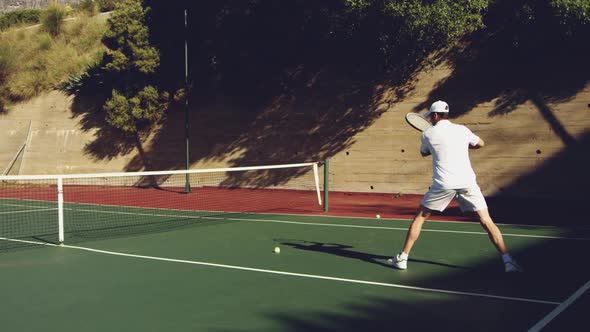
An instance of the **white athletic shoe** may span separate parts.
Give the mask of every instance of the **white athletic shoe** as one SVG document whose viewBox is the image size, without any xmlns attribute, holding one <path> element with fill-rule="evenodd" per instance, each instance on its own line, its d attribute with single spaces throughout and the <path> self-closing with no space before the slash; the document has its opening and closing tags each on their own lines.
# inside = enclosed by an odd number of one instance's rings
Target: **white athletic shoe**
<svg viewBox="0 0 590 332">
<path fill-rule="evenodd" d="M 505 267 L 505 272 L 509 273 L 510 272 L 523 272 L 523 268 L 513 259 L 512 260 L 504 263 Z"/>
<path fill-rule="evenodd" d="M 406 270 L 407 268 L 407 259 L 403 259 L 399 256 L 401 255 L 399 254 L 394 257 L 387 260 L 387 264 L 395 268 L 402 270 Z"/>
</svg>

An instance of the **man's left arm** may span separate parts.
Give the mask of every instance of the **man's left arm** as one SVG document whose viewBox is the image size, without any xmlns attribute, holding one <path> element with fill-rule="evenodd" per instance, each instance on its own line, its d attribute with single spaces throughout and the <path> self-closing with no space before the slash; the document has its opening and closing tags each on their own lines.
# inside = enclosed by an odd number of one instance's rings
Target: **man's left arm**
<svg viewBox="0 0 590 332">
<path fill-rule="evenodd" d="M 479 149 L 485 146 L 485 142 L 480 138 L 479 138 L 478 142 L 474 145 L 470 143 L 469 146 L 470 149 Z"/>
<path fill-rule="evenodd" d="M 476 135 L 468 129 L 467 128 L 468 134 L 468 139 L 469 145 L 467 146 L 471 149 L 479 149 L 485 146 L 485 142 L 480 137 Z"/>
</svg>

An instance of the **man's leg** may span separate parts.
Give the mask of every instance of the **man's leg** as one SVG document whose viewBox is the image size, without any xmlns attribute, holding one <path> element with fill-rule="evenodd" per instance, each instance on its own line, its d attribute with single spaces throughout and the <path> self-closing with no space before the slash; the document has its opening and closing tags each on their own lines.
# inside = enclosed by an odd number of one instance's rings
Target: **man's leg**
<svg viewBox="0 0 590 332">
<path fill-rule="evenodd" d="M 473 187 L 460 190 L 459 189 L 457 197 L 463 211 L 475 211 L 479 218 L 481 225 L 486 231 L 491 241 L 497 250 L 502 256 L 506 272 L 511 272 L 522 271 L 522 269 L 516 261 L 509 255 L 501 232 L 490 216 L 485 199 L 478 186 Z"/>
<path fill-rule="evenodd" d="M 419 237 L 424 222 L 431 216 L 431 212 L 432 211 L 421 205 L 420 205 L 412 222 L 408 230 L 402 252 L 408 256 L 414 244 Z"/>
<path fill-rule="evenodd" d="M 407 262 L 410 251 L 420 234 L 422 226 L 427 219 L 431 215 L 431 211 L 422 205 L 420 205 L 412 222 L 409 228 L 407 233 L 406 238 L 402 252 L 401 252 L 394 257 L 390 259 L 386 263 L 398 269 L 404 270 L 407 269 Z"/>
<path fill-rule="evenodd" d="M 494 222 L 490 216 L 487 208 L 476 211 L 479 218 L 481 224 L 488 234 L 490 239 L 498 251 L 503 255 L 507 253 L 507 250 L 501 232 Z"/>
<path fill-rule="evenodd" d="M 502 259 L 504 263 L 506 272 L 522 272 L 523 270 L 521 266 L 512 258 L 508 252 L 504 242 L 501 232 L 491 218 L 489 214 L 488 209 L 484 209 L 476 211 L 480 219 L 481 224 L 488 234 L 490 239 L 496 248 L 500 253 L 502 255 Z"/>
<path fill-rule="evenodd" d="M 433 211 L 444 211 L 444 210 L 456 195 L 456 191 L 453 189 L 434 189 L 430 188 L 423 198 L 412 222 L 408 230 L 402 251 L 397 255 L 386 262 L 396 268 L 404 270 L 407 268 L 407 264 L 408 256 L 414 244 L 419 237 L 423 224 L 431 215 Z"/>
</svg>

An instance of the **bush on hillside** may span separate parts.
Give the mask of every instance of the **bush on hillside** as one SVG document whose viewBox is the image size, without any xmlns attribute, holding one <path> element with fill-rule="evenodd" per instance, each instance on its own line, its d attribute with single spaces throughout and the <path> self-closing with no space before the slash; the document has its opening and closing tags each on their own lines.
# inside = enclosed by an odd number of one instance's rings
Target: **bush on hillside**
<svg viewBox="0 0 590 332">
<path fill-rule="evenodd" d="M 50 50 L 53 45 L 53 39 L 49 34 L 45 33 L 42 33 L 38 35 L 38 40 L 39 50 L 44 51 Z"/>
<path fill-rule="evenodd" d="M 101 42 L 101 38 L 106 28 L 105 21 L 90 18 L 86 15 L 81 15 L 78 19 L 65 22 L 56 37 L 42 27 L 38 29 L 11 29 L 1 35 L 0 42 L 0 113 L 2 105 L 23 101 L 55 88 L 69 77 L 83 70 L 89 63 L 94 64 L 97 60 L 102 58 L 104 47 Z M 67 7 L 62 9 L 67 12 Z"/>
<path fill-rule="evenodd" d="M 0 16 L 0 30 L 4 31 L 5 30 L 13 26 L 24 24 L 34 24 L 39 23 L 41 14 L 41 10 L 27 9 L 22 10 L 18 10 L 6 13 Z"/>
<path fill-rule="evenodd" d="M 99 11 L 103 12 L 107 12 L 112 11 L 115 9 L 116 1 L 118 0 L 95 0 L 96 4 L 98 5 Z"/>
<path fill-rule="evenodd" d="M 45 31 L 49 33 L 53 36 L 57 36 L 61 31 L 63 26 L 64 20 L 67 15 L 67 11 L 64 7 L 57 5 L 51 5 L 42 13 L 41 18 L 41 23 Z"/>
<path fill-rule="evenodd" d="M 99 9 L 97 4 L 96 1 L 92 0 L 81 0 L 76 7 L 77 10 L 90 16 L 92 16 L 96 15 Z"/>
<path fill-rule="evenodd" d="M 14 53 L 11 48 L 5 45 L 0 45 L 0 85 L 3 85 L 14 70 L 15 57 Z"/>
<path fill-rule="evenodd" d="M 9 78 L 15 71 L 15 64 L 16 58 L 13 49 L 6 45 L 0 45 L 0 114 L 4 111 L 5 105 L 9 102 L 5 96 L 4 92 L 6 89 L 5 85 Z"/>
</svg>

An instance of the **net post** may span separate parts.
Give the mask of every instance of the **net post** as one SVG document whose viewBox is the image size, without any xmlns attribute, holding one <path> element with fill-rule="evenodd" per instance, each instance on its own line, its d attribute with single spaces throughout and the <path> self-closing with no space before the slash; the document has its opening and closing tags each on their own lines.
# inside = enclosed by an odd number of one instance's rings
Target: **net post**
<svg viewBox="0 0 590 332">
<path fill-rule="evenodd" d="M 191 191 L 190 181 L 190 177 L 188 173 L 187 173 L 185 177 L 185 186 L 184 193 L 190 193 Z"/>
<path fill-rule="evenodd" d="M 329 189 L 329 159 L 324 160 L 324 184 L 323 188 L 324 192 L 324 212 L 328 212 L 329 210 L 329 201 L 328 197 Z"/>
<path fill-rule="evenodd" d="M 63 213 L 64 209 L 63 186 L 63 178 L 58 176 L 57 181 L 57 188 L 58 210 L 58 238 L 59 244 L 63 244 L 64 240 L 64 217 Z"/>
<path fill-rule="evenodd" d="M 188 9 L 185 8 L 184 13 L 184 30 L 185 34 L 184 39 L 184 44 L 185 76 L 185 93 L 184 97 L 185 101 L 185 152 L 186 170 L 190 170 L 190 151 L 189 147 L 190 139 L 190 125 L 189 104 L 189 100 L 188 96 L 189 92 L 189 82 L 188 59 Z M 187 172 L 185 179 L 185 186 L 184 193 L 190 193 L 191 191 L 189 174 Z"/>
<path fill-rule="evenodd" d="M 313 164 L 314 179 L 317 195 L 318 201 L 318 203 L 321 207 L 322 203 L 320 191 L 319 182 L 319 175 L 318 166 L 317 162 Z"/>
</svg>

